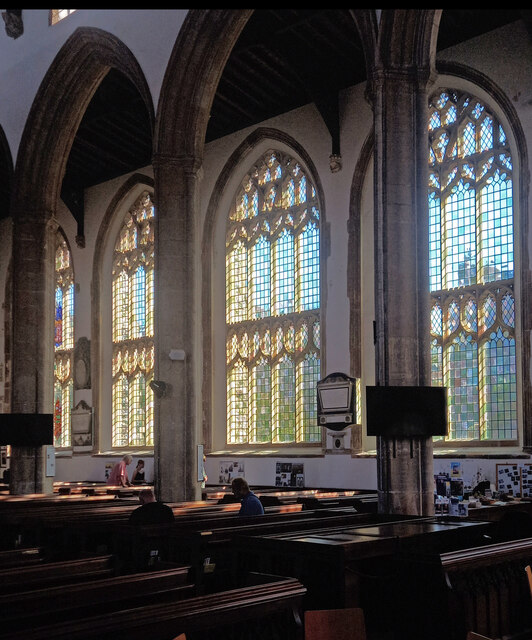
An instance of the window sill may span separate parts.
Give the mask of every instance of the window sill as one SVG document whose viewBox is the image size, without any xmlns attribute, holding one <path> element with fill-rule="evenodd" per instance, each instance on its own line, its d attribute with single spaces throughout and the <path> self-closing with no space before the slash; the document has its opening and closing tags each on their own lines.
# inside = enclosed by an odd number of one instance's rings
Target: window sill
<svg viewBox="0 0 532 640">
<path fill-rule="evenodd" d="M 273 447 L 257 449 L 244 446 L 239 448 L 238 447 L 227 449 L 213 451 L 206 454 L 209 457 L 223 457 L 227 458 L 240 457 L 259 457 L 263 458 L 272 457 L 298 457 L 315 458 L 324 457 L 324 452 L 321 446 L 315 447 L 295 448 Z"/>
<path fill-rule="evenodd" d="M 518 447 L 466 447 L 454 448 L 451 447 L 447 448 L 433 448 L 433 458 L 481 458 L 504 459 L 530 459 L 532 456 Z M 371 458 L 377 456 L 376 450 L 368 450 L 352 454 L 354 458 Z"/>
</svg>

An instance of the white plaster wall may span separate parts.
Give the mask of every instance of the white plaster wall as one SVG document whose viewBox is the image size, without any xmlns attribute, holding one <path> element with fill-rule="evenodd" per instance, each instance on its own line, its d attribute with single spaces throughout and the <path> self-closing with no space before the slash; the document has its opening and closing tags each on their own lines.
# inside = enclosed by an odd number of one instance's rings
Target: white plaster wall
<svg viewBox="0 0 532 640">
<path fill-rule="evenodd" d="M 55 25 L 49 26 L 49 9 L 23 9 L 24 34 L 14 40 L 3 33 L 0 39 L 0 86 L 14 88 L 17 100 L 0 100 L 0 126 L 4 129 L 13 157 L 17 154 L 21 135 L 32 103 L 43 78 L 58 52 L 73 32 L 79 27 L 93 27 L 112 33 L 128 47 L 136 58 L 146 78 L 156 108 L 163 79 L 169 57 L 188 10 L 184 9 L 161 10 L 139 9 L 79 9 Z"/>
</svg>

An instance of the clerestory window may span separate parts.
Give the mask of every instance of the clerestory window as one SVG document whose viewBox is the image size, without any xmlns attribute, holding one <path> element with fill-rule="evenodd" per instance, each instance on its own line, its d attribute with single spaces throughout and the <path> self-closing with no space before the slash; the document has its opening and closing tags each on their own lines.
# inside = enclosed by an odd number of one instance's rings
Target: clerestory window
<svg viewBox="0 0 532 640">
<path fill-rule="evenodd" d="M 73 407 L 73 362 L 74 340 L 74 275 L 70 250 L 61 232 L 56 232 L 55 250 L 55 320 L 54 392 L 54 447 L 71 447 L 71 411 Z"/>
<path fill-rule="evenodd" d="M 72 14 L 72 13 L 76 11 L 75 9 L 50 9 L 50 25 L 53 25 Z"/>
<path fill-rule="evenodd" d="M 432 96 L 429 106 L 429 257 L 430 266 L 432 383 L 448 388 L 449 441 L 515 441 L 517 437 L 517 401 L 514 275 L 514 225 L 512 159 L 506 133 L 495 115 L 476 96 L 448 89 Z"/>
<path fill-rule="evenodd" d="M 316 384 L 320 377 L 320 214 L 315 187 L 298 161 L 278 151 L 269 151 L 250 170 L 241 184 L 228 218 L 226 241 L 226 360 L 227 382 L 227 444 L 276 444 L 321 443 L 321 429 L 317 426 L 316 409 Z"/>
<path fill-rule="evenodd" d="M 144 192 L 126 214 L 115 244 L 114 252 L 112 282 L 112 335 L 113 345 L 112 368 L 112 447 L 137 446 L 153 446 L 154 412 L 154 398 L 149 383 L 153 378 L 154 355 L 154 278 L 154 207 L 149 192 Z"/>
</svg>

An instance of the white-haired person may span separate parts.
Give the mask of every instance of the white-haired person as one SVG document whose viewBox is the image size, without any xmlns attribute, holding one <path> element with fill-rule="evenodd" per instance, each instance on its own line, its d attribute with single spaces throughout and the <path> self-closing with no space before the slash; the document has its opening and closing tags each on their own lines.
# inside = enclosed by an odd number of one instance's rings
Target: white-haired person
<svg viewBox="0 0 532 640">
<path fill-rule="evenodd" d="M 116 463 L 113 467 L 111 471 L 107 480 L 108 485 L 116 486 L 129 487 L 131 484 L 128 477 L 127 466 L 131 464 L 133 459 L 131 455 L 127 454 L 123 456 L 121 461 Z"/>
</svg>

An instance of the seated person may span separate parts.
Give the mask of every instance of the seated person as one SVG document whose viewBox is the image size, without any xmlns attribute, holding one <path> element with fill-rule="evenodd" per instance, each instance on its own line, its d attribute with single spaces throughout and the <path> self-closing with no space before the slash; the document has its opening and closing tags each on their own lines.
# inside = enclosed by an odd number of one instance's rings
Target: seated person
<svg viewBox="0 0 532 640">
<path fill-rule="evenodd" d="M 175 521 L 175 517 L 171 508 L 162 502 L 156 500 L 154 493 L 152 489 L 143 489 L 139 494 L 139 500 L 142 505 L 130 513 L 129 520 L 129 524 L 149 524 L 170 523 Z"/>
<path fill-rule="evenodd" d="M 139 459 L 136 467 L 132 474 L 131 483 L 137 485 L 145 484 L 145 473 L 144 466 L 145 464 L 143 459 Z"/>
<path fill-rule="evenodd" d="M 249 516 L 264 515 L 264 508 L 258 497 L 251 491 L 247 482 L 243 477 L 235 477 L 232 482 L 232 492 L 241 501 L 241 507 L 238 514 L 240 516 Z"/>
</svg>

